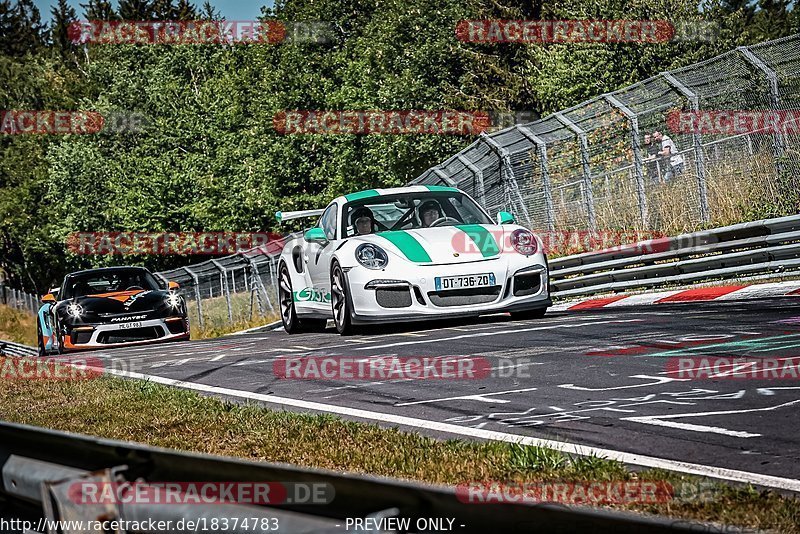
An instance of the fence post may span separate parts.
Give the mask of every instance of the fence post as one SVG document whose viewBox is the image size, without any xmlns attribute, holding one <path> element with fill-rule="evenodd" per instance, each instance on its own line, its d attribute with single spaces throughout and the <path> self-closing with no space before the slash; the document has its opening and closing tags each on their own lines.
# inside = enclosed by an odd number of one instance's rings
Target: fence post
<svg viewBox="0 0 800 534">
<path fill-rule="evenodd" d="M 643 230 L 646 227 L 648 222 L 648 210 L 643 169 L 643 164 L 641 152 L 639 124 L 638 123 L 638 117 L 629 107 L 624 104 L 612 94 L 607 94 L 603 96 L 611 106 L 620 110 L 629 122 L 631 130 L 631 145 L 633 153 L 639 207 Z"/>
<path fill-rule="evenodd" d="M 204 320 L 202 306 L 202 298 L 200 294 L 199 279 L 197 275 L 188 267 L 182 267 L 190 276 L 194 282 L 195 295 L 198 313 L 198 321 L 201 328 L 204 328 Z"/>
<path fill-rule="evenodd" d="M 710 215 L 708 203 L 707 189 L 702 142 L 702 137 L 698 131 L 694 131 L 692 136 L 695 154 L 695 165 L 697 174 L 701 221 L 706 224 L 710 219 Z M 695 93 L 676 78 L 669 72 L 664 72 L 662 75 L 668 83 L 685 97 L 690 103 L 691 111 L 697 114 L 699 111 L 699 98 Z"/>
<path fill-rule="evenodd" d="M 449 177 L 441 168 L 440 166 L 433 167 L 433 171 L 447 186 L 455 186 L 456 182 Z"/>
<path fill-rule="evenodd" d="M 596 218 L 591 177 L 590 161 L 589 157 L 588 144 L 586 132 L 565 116 L 560 112 L 554 114 L 555 118 L 574 133 L 578 140 L 581 154 L 581 158 L 583 170 L 583 179 L 584 191 L 587 214 L 588 229 L 591 231 L 596 231 Z"/>
<path fill-rule="evenodd" d="M 504 186 L 504 200 L 510 211 L 514 211 L 509 208 L 513 205 L 512 196 L 516 196 L 518 200 L 520 209 L 520 213 L 524 218 L 529 229 L 532 225 L 528 211 L 520 191 L 515 177 L 510 159 L 510 155 L 508 151 L 484 132 L 481 132 L 480 139 L 487 144 L 490 148 L 498 157 L 500 162 L 501 174 Z"/>
<path fill-rule="evenodd" d="M 746 46 L 741 46 L 736 49 L 745 57 L 743 58 L 766 75 L 770 90 L 770 108 L 774 111 L 778 111 L 780 100 L 778 78 L 776 72 Z M 776 164 L 779 175 L 783 173 L 780 159 L 784 154 L 786 147 L 784 135 L 778 130 L 774 135 L 773 149 L 776 160 Z"/>
<path fill-rule="evenodd" d="M 467 168 L 471 171 L 477 183 L 475 194 L 480 205 L 485 208 L 486 207 L 485 190 L 483 175 L 483 172 L 461 153 L 459 153 L 456 158 Z"/>
<path fill-rule="evenodd" d="M 546 211 L 546 218 L 548 227 L 548 231 L 553 232 L 555 229 L 555 216 L 549 172 L 547 150 L 546 143 L 529 129 L 522 125 L 515 126 L 521 134 L 534 143 L 537 148 L 540 162 Z"/>
<path fill-rule="evenodd" d="M 216 259 L 210 259 L 211 263 L 220 270 L 220 274 L 221 282 L 224 277 L 224 283 L 222 283 L 221 292 L 225 292 L 224 293 L 226 300 L 229 319 L 229 323 L 233 324 L 233 317 L 231 300 L 229 288 L 227 282 L 226 270 Z"/>
<path fill-rule="evenodd" d="M 250 266 L 252 279 L 251 284 L 251 291 L 255 291 L 259 308 L 259 312 L 262 317 L 266 314 L 266 309 L 264 305 L 264 301 L 265 297 L 269 304 L 270 310 L 275 311 L 270 301 L 261 279 L 259 271 L 254 259 L 249 256 L 243 256 L 248 262 Z"/>
</svg>

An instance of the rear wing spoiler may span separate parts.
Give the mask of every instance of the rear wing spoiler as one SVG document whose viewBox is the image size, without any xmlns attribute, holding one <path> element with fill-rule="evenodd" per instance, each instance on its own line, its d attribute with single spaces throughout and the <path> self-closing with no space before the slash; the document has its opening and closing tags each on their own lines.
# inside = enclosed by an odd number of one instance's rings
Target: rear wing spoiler
<svg viewBox="0 0 800 534">
<path fill-rule="evenodd" d="M 287 212 L 278 211 L 274 214 L 276 218 L 279 223 L 288 220 L 309 217 L 313 217 L 321 215 L 324 211 L 324 209 L 316 209 L 314 210 L 291 211 Z"/>
</svg>

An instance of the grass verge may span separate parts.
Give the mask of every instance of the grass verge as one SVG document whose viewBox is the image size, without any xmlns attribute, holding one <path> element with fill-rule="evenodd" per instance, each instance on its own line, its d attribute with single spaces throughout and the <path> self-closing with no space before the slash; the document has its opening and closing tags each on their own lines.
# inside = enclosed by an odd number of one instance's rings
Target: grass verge
<svg viewBox="0 0 800 534">
<path fill-rule="evenodd" d="M 634 473 L 620 463 L 599 458 L 571 457 L 552 450 L 507 443 L 438 440 L 399 430 L 346 421 L 331 415 L 300 414 L 270 410 L 256 405 L 243 405 L 151 383 L 107 377 L 84 381 L 0 380 L 0 417 L 8 421 L 183 450 L 239 457 L 257 461 L 286 462 L 303 466 L 396 477 L 440 484 L 458 484 L 476 481 L 501 481 L 519 483 L 551 481 L 665 480 L 673 484 L 700 479 L 657 470 Z M 711 500 L 616 507 L 623 509 L 800 534 L 800 501 L 771 492 L 717 484 Z"/>
<path fill-rule="evenodd" d="M 32 346 L 36 346 L 36 316 L 28 311 L 23 311 L 0 304 L 0 340 L 3 340 L 26 344 Z"/>
<path fill-rule="evenodd" d="M 263 316 L 259 314 L 257 303 L 251 302 L 250 293 L 232 293 L 230 297 L 231 303 L 230 316 L 227 301 L 225 297 L 206 298 L 202 300 L 203 320 L 202 328 L 199 322 L 196 301 L 192 300 L 188 301 L 190 317 L 190 327 L 192 339 L 211 339 L 243 330 L 268 324 L 281 319 L 277 311 L 268 312 Z"/>
</svg>

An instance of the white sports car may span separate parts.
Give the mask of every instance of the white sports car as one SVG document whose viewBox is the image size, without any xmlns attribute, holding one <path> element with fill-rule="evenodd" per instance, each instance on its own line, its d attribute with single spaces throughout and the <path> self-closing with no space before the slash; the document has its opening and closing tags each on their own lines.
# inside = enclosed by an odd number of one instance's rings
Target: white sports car
<svg viewBox="0 0 800 534">
<path fill-rule="evenodd" d="M 551 304 L 548 288 L 548 268 L 541 241 L 527 229 L 515 224 L 511 213 L 499 212 L 496 224 L 483 208 L 465 193 L 455 188 L 438 186 L 410 186 L 400 188 L 367 190 L 338 197 L 323 210 L 277 213 L 276 217 L 281 220 L 320 215 L 318 224 L 285 244 L 278 264 L 279 282 L 278 293 L 284 329 L 291 333 L 325 328 L 326 321 L 332 318 L 339 334 L 348 334 L 358 326 L 371 323 L 389 323 L 505 312 L 517 317 L 541 318 Z"/>
</svg>

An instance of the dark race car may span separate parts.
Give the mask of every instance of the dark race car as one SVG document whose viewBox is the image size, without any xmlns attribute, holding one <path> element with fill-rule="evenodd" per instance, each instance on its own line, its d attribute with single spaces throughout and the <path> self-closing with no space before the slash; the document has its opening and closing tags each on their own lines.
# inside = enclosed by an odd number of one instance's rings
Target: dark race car
<svg viewBox="0 0 800 534">
<path fill-rule="evenodd" d="M 67 274 L 60 288 L 55 288 L 42 298 L 43 305 L 38 311 L 38 347 L 40 355 L 119 346 L 178 340 L 188 340 L 190 336 L 186 302 L 177 291 L 178 283 L 160 281 L 144 267 L 113 267 L 88 270 Z"/>
</svg>

